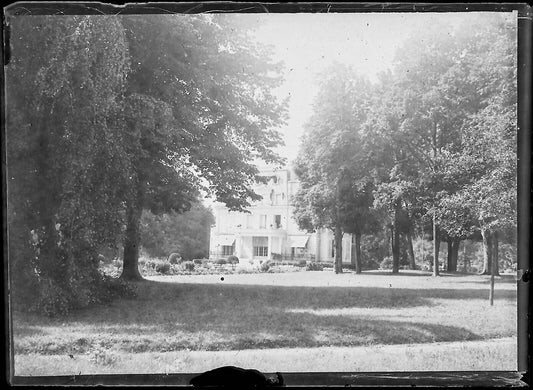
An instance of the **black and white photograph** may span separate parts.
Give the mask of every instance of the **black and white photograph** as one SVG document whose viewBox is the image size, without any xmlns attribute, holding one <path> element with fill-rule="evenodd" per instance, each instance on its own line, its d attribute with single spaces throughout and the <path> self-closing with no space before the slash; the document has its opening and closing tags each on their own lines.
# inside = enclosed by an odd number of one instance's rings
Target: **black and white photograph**
<svg viewBox="0 0 533 390">
<path fill-rule="evenodd" d="M 19 12 L 14 4 L 5 19 L 8 55 L 4 68 L 4 151 L 6 286 L 12 376 L 20 378 L 120 374 L 199 374 L 223 368 L 232 376 L 252 372 L 268 386 L 292 385 L 286 373 L 465 372 L 518 370 L 518 286 L 521 282 L 518 218 L 518 11 L 382 12 L 158 12 L 72 14 Z M 208 384 L 218 371 L 212 371 L 189 385 Z"/>
</svg>

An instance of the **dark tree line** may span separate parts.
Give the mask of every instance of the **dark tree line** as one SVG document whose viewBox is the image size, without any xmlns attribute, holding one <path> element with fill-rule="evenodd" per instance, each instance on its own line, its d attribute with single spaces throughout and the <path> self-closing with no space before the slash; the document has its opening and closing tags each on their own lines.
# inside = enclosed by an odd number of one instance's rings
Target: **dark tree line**
<svg viewBox="0 0 533 390">
<path fill-rule="evenodd" d="M 215 220 L 211 210 L 205 207 L 200 201 L 192 204 L 191 209 L 184 213 L 173 212 L 156 215 L 145 209 L 141 219 L 141 245 L 143 250 L 152 257 L 166 258 L 173 253 L 179 253 L 184 260 L 192 260 L 196 258 L 205 258 L 209 256 L 210 229 Z"/>
</svg>

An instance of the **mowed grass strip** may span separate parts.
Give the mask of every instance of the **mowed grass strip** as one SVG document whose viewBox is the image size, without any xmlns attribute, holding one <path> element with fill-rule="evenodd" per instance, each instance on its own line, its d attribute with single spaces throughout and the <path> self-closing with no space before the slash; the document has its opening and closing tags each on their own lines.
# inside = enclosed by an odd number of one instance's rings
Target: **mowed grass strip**
<svg viewBox="0 0 533 390">
<path fill-rule="evenodd" d="M 182 350 L 213 351 L 222 350 L 342 346 L 359 346 L 385 344 L 403 344 L 477 340 L 516 336 L 516 291 L 508 287 L 497 292 L 494 306 L 488 306 L 487 291 L 454 282 L 453 289 L 443 277 L 428 288 L 408 288 L 404 286 L 416 284 L 417 277 L 406 276 L 409 280 L 401 288 L 362 286 L 355 287 L 246 285 L 242 284 L 210 284 L 145 281 L 138 284 L 139 297 L 134 300 L 119 300 L 108 306 L 101 306 L 75 312 L 67 318 L 53 319 L 18 313 L 14 314 L 14 342 L 16 354 L 38 353 L 47 355 L 82 354 L 101 348 L 110 351 L 129 353 L 178 351 Z M 388 278 L 384 275 L 367 277 Z"/>
<path fill-rule="evenodd" d="M 80 354 L 71 359 L 68 355 L 46 355 L 32 354 L 15 356 L 16 375 L 57 375 L 128 374 L 181 373 L 202 372 L 226 365 L 235 365 L 241 367 L 252 367 L 263 372 L 287 371 L 294 372 L 318 371 L 325 372 L 352 371 L 366 372 L 379 371 L 460 371 L 517 370 L 516 357 L 516 338 L 497 339 L 499 340 L 426 344 L 361 347 L 330 347 L 283 349 L 261 349 L 230 351 L 193 351 L 151 352 L 131 354 L 118 352 L 111 353 L 106 363 L 97 362 L 90 356 Z M 183 381 L 182 385 L 187 385 L 189 381 Z"/>
</svg>

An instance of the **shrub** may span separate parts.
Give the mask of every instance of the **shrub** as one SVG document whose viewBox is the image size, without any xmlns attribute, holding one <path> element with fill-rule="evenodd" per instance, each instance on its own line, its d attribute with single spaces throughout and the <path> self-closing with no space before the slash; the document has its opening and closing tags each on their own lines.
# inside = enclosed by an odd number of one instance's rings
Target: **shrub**
<svg viewBox="0 0 533 390">
<path fill-rule="evenodd" d="M 270 262 L 266 261 L 267 262 L 263 262 L 260 266 L 260 271 L 263 272 L 268 272 L 270 270 L 271 266 Z"/>
<path fill-rule="evenodd" d="M 380 269 L 384 269 L 389 270 L 387 269 L 392 269 L 392 257 L 390 256 L 386 256 L 380 264 Z"/>
<path fill-rule="evenodd" d="M 271 255 L 273 260 L 282 260 L 282 255 L 278 253 L 272 253 Z"/>
<path fill-rule="evenodd" d="M 121 298 L 133 298 L 137 297 L 136 285 L 131 282 L 124 280 L 120 278 L 115 278 L 107 276 L 102 277 L 102 284 L 99 289 L 98 301 L 103 302 L 108 302 L 114 299 Z"/>
<path fill-rule="evenodd" d="M 234 255 L 230 255 L 227 259 L 227 262 L 231 264 L 237 264 L 239 263 L 239 259 L 238 257 Z"/>
<path fill-rule="evenodd" d="M 41 284 L 39 291 L 39 296 L 34 308 L 33 309 L 50 317 L 58 315 L 64 316 L 67 315 L 71 307 L 68 297 L 68 293 L 52 282 L 50 282 Z"/>
<path fill-rule="evenodd" d="M 168 260 L 167 261 L 171 264 L 179 264 L 182 260 L 182 258 L 180 254 L 178 253 L 172 253 L 168 256 Z"/>
<path fill-rule="evenodd" d="M 157 264 L 156 268 L 156 272 L 157 272 L 164 275 L 167 274 L 170 270 L 170 264 L 165 262 L 166 263 L 161 263 Z"/>
<path fill-rule="evenodd" d="M 205 252 L 207 251 L 197 251 L 192 253 L 194 254 L 191 257 L 194 259 L 202 259 L 204 258 L 209 254 Z"/>
<path fill-rule="evenodd" d="M 363 271 L 364 270 L 374 270 L 379 268 L 380 264 L 378 261 L 372 258 L 362 257 L 361 266 Z"/>
<path fill-rule="evenodd" d="M 225 259 L 217 259 L 215 262 L 216 264 L 223 265 L 227 263 Z"/>
<path fill-rule="evenodd" d="M 235 269 L 236 273 L 241 274 L 249 274 L 254 272 L 255 271 L 251 268 L 244 266 L 240 265 Z"/>
<path fill-rule="evenodd" d="M 388 239 L 386 233 L 381 230 L 373 234 L 363 235 L 361 239 L 361 265 L 363 270 L 378 269 L 381 263 L 388 253 Z"/>
<path fill-rule="evenodd" d="M 202 259 L 193 259 L 193 263 L 199 265 L 201 265 L 203 263 Z"/>
<path fill-rule="evenodd" d="M 114 259 L 112 262 L 113 265 L 118 268 L 122 268 L 123 264 L 123 261 L 120 259 Z"/>
<path fill-rule="evenodd" d="M 193 272 L 195 268 L 195 263 L 192 261 L 185 261 L 183 264 L 185 270 Z"/>
<path fill-rule="evenodd" d="M 300 260 L 299 262 L 298 260 L 297 266 L 300 267 L 306 267 L 307 263 L 307 261 L 305 260 Z"/>
<path fill-rule="evenodd" d="M 51 317 L 58 316 L 66 316 L 74 308 L 86 307 L 93 304 L 106 303 L 118 298 L 133 298 L 137 296 L 136 286 L 132 283 L 116 277 L 96 273 L 92 275 L 93 284 L 89 287 L 78 286 L 77 294 L 70 293 L 64 288 L 55 283 L 51 280 L 45 281 L 38 287 L 38 297 L 30 309 L 31 311 L 35 311 Z"/>
<path fill-rule="evenodd" d="M 309 271 L 321 271 L 323 270 L 323 266 L 320 264 L 316 262 L 312 262 L 308 264 L 307 263 L 306 270 Z"/>
</svg>

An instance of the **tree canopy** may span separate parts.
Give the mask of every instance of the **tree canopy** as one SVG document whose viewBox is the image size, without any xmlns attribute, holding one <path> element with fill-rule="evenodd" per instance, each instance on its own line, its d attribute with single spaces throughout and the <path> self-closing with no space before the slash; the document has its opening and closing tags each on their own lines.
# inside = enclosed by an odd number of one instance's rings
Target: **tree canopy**
<svg viewBox="0 0 533 390">
<path fill-rule="evenodd" d="M 179 212 L 189 209 L 204 191 L 234 210 L 240 210 L 258 197 L 251 188 L 257 172 L 255 159 L 277 164 L 283 160 L 272 150 L 282 142 L 277 129 L 285 120 L 285 102 L 279 101 L 271 92 L 281 81 L 279 64 L 271 61 L 267 47 L 259 47 L 251 41 L 249 31 L 252 27 L 239 16 L 214 15 L 72 16 L 11 16 L 11 62 L 6 68 L 6 118 L 7 171 L 9 193 L 10 263 L 13 284 L 17 294 L 49 312 L 64 312 L 99 299 L 98 248 L 122 243 L 124 247 L 124 279 L 138 278 L 138 257 L 141 215 L 145 209 L 157 214 L 173 210 Z"/>
<path fill-rule="evenodd" d="M 376 82 L 358 81 L 353 71 L 340 64 L 334 66 L 321 76 L 321 85 L 295 167 L 303 185 L 295 200 L 295 216 L 301 227 L 312 228 L 325 227 L 351 233 L 363 232 L 371 226 L 358 225 L 358 221 L 368 221 L 372 213 L 379 213 L 382 228 L 389 230 L 392 254 L 392 272 L 399 271 L 402 236 L 409 242 L 412 267 L 414 263 L 411 236 L 415 228 L 424 232 L 429 222 L 432 226 L 434 275 L 439 273 L 439 245 L 441 240 L 448 241 L 448 270 L 456 270 L 458 242 L 477 233 L 482 233 L 486 256 L 485 272 L 489 272 L 492 246 L 497 245 L 497 233 L 516 226 L 516 22 L 506 15 L 494 15 L 489 18 L 478 18 L 472 23 L 455 27 L 435 25 L 425 29 L 423 34 L 414 34 L 397 52 L 393 70 L 381 74 Z"/>
</svg>

